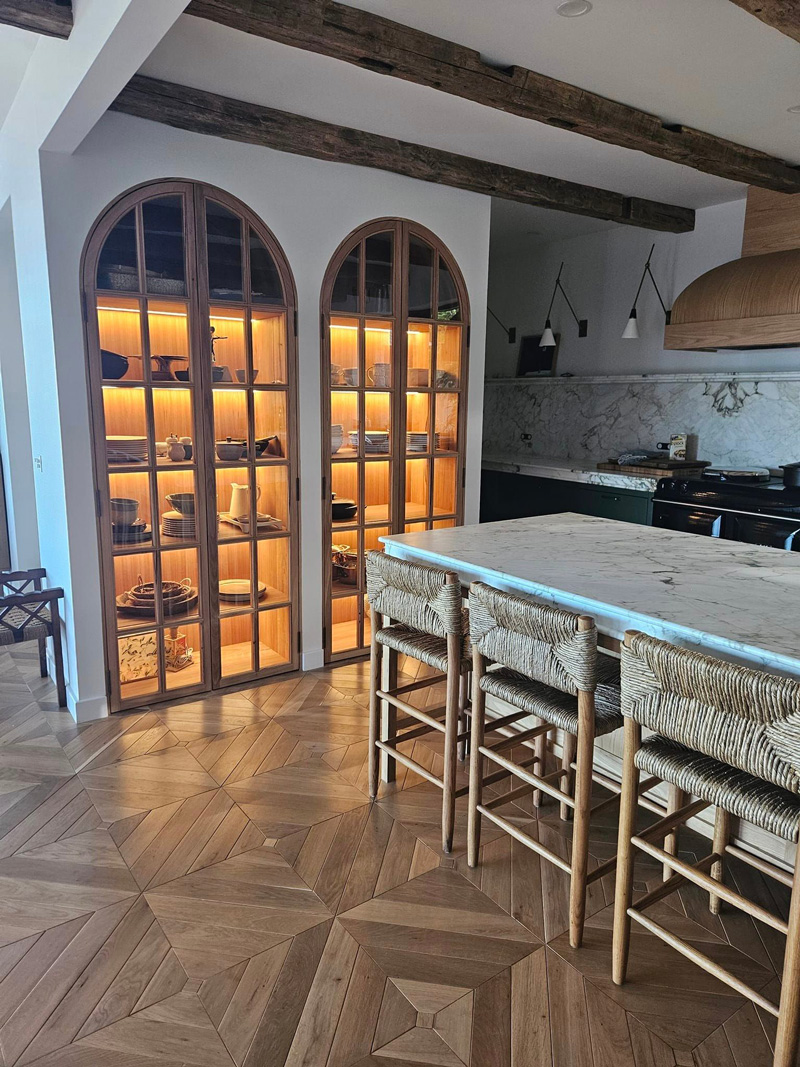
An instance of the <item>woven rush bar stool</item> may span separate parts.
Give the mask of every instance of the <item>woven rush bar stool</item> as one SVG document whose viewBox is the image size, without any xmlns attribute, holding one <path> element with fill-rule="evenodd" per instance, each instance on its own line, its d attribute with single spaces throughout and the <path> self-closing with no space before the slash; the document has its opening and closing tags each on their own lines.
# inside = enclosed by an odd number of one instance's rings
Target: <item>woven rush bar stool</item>
<svg viewBox="0 0 800 1067">
<path fill-rule="evenodd" d="M 570 876 L 570 944 L 578 948 L 582 942 L 587 884 L 613 871 L 616 859 L 609 860 L 588 873 L 589 826 L 592 813 L 618 801 L 618 793 L 591 808 L 592 778 L 612 786 L 605 776 L 594 775 L 593 756 L 595 738 L 621 728 L 618 660 L 598 653 L 595 620 L 495 590 L 481 583 L 472 583 L 469 596 L 470 636 L 473 652 L 473 675 L 468 842 L 468 866 L 477 866 L 482 815 Z M 536 805 L 543 791 L 560 802 L 562 819 L 570 809 L 574 811 L 571 864 L 498 814 L 496 808 L 531 792 Z M 545 771 L 547 733 L 554 727 L 564 731 L 564 754 L 561 767 L 548 775 Z M 525 784 L 483 804 L 483 787 L 511 774 Z M 486 693 L 504 700 L 518 710 L 499 718 L 486 719 Z M 534 753 L 517 763 L 504 754 L 521 745 Z M 515 729 L 515 724 L 532 715 L 537 724 L 527 729 Z M 501 740 L 488 744 L 484 735 L 490 731 L 501 732 Z M 483 760 L 500 768 L 485 775 Z M 573 796 L 573 759 L 575 772 Z"/>
<path fill-rule="evenodd" d="M 467 622 L 459 576 L 454 572 L 399 560 L 373 550 L 366 559 L 367 594 L 373 615 L 371 635 L 369 766 L 370 797 L 376 798 L 379 785 L 380 751 L 386 754 L 389 781 L 394 777 L 394 761 L 398 761 L 442 790 L 442 840 L 444 852 L 451 852 L 455 825 L 455 801 L 466 789 L 456 792 L 457 746 L 467 738 L 466 729 L 459 735 L 459 728 L 465 721 L 466 675 L 472 665 L 467 652 Z M 399 750 L 399 745 L 434 731 L 444 734 L 444 767 L 441 779 Z M 441 673 L 396 687 L 397 653 L 412 657 Z M 404 695 L 446 681 L 446 704 L 422 711 L 403 699 Z M 382 689 L 383 657 L 387 656 L 389 685 Z M 387 710 L 383 732 L 381 728 L 381 701 Z M 383 626 L 378 625 L 378 616 L 383 616 Z M 398 719 L 398 709 L 404 716 Z"/>
<path fill-rule="evenodd" d="M 622 803 L 620 817 L 613 946 L 613 980 L 618 986 L 625 981 L 632 919 L 778 1019 L 773 1067 L 794 1067 L 800 1027 L 800 875 L 796 864 L 793 877 L 759 857 L 730 844 L 730 816 L 735 816 L 797 844 L 800 826 L 800 684 L 680 648 L 640 633 L 628 632 L 622 650 L 622 707 L 625 731 Z M 722 899 L 787 936 L 780 1005 L 773 1004 L 728 971 L 644 914 L 645 909 L 689 881 L 708 891 L 710 911 L 717 913 Z M 787 922 L 722 883 L 724 855 L 732 855 L 793 889 Z M 717 808 L 711 852 L 695 864 L 686 863 L 655 843 L 711 804 Z M 637 835 L 634 824 L 636 786 L 641 771 L 671 784 L 685 798 L 696 797 Z M 663 862 L 671 877 L 632 905 L 634 849 Z M 656 733 L 642 741 L 642 726 Z"/>
</svg>

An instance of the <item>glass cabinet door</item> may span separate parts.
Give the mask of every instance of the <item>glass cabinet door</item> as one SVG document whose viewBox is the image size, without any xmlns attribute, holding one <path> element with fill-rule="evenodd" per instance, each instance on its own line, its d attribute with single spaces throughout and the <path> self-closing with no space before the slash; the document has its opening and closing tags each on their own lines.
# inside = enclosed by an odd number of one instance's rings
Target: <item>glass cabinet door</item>
<svg viewBox="0 0 800 1067">
<path fill-rule="evenodd" d="M 116 221 L 99 223 L 87 246 L 85 283 L 90 370 L 110 689 L 114 711 L 297 666 L 295 412 L 293 295 L 289 273 L 270 237 L 236 201 L 191 183 L 173 181 L 125 197 L 127 210 L 111 209 Z"/>
<path fill-rule="evenodd" d="M 380 538 L 390 533 L 450 526 L 461 521 L 463 470 L 463 431 L 466 310 L 463 283 L 434 236 L 397 219 L 366 226 L 346 241 L 330 264 L 323 295 L 324 355 L 323 361 L 324 421 L 323 460 L 326 472 L 325 533 L 326 598 L 325 641 L 328 660 L 353 655 L 370 645 L 370 617 L 367 609 L 364 564 L 366 553 L 382 547 Z"/>
</svg>

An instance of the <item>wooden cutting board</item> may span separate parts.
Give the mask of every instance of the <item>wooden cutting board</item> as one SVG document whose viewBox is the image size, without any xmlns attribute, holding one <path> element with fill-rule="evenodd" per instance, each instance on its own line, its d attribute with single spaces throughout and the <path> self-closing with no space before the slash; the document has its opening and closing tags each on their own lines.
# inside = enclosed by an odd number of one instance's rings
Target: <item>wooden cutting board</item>
<svg viewBox="0 0 800 1067">
<path fill-rule="evenodd" d="M 673 478 L 699 476 L 705 468 L 710 465 L 709 461 L 671 461 L 666 459 L 662 461 L 658 460 L 644 461 L 635 465 L 621 465 L 615 462 L 597 463 L 597 469 L 606 472 L 611 472 L 650 477 Z"/>
</svg>

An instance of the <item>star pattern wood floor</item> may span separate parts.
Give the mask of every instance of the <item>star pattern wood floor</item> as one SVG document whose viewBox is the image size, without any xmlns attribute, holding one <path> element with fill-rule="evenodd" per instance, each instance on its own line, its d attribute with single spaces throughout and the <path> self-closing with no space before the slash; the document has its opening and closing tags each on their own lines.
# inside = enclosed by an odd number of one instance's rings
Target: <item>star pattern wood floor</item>
<svg viewBox="0 0 800 1067">
<path fill-rule="evenodd" d="M 363 663 L 291 677 L 252 689 L 81 725 L 56 708 L 51 688 L 38 678 L 38 657 L 25 648 L 0 651 L 0 1067 L 557 1067 L 770 1067 L 775 1021 L 642 930 L 633 931 L 629 984 L 617 989 L 610 980 L 613 878 L 592 885 L 584 947 L 574 952 L 567 941 L 567 878 L 511 839 L 486 827 L 479 868 L 469 870 L 464 853 L 465 800 L 459 801 L 454 853 L 440 853 L 440 793 L 404 768 L 373 804 L 367 796 L 367 669 Z M 713 917 L 702 894 L 690 887 L 654 908 L 654 916 L 774 1000 L 784 949 L 780 935 L 729 909 Z M 503 806 L 503 814 L 567 858 L 569 830 L 550 803 L 537 812 L 525 801 Z M 726 877 L 785 918 L 787 891 L 734 862 Z M 592 832 L 592 864 L 615 851 L 614 807 Z M 414 757 L 435 772 L 442 771 L 439 738 L 414 742 Z M 637 864 L 638 890 L 658 882 L 660 869 Z M 705 845 L 687 832 L 680 845 L 687 857 Z M 421 691 L 413 699 L 436 705 L 442 693 Z"/>
</svg>

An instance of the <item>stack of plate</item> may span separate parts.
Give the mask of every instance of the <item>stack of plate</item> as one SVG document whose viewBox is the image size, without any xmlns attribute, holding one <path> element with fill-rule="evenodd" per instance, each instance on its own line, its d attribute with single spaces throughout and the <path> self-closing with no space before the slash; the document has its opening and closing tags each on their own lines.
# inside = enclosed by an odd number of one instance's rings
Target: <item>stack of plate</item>
<svg viewBox="0 0 800 1067">
<path fill-rule="evenodd" d="M 428 442 L 429 436 L 427 432 L 407 432 L 407 451 L 412 452 L 421 452 L 423 453 L 428 451 Z M 437 452 L 440 448 L 440 433 L 435 433 L 435 449 Z"/>
<path fill-rule="evenodd" d="M 365 431 L 363 436 L 364 440 L 364 453 L 389 453 L 389 431 L 380 431 Z M 359 444 L 360 431 L 349 431 L 349 441 L 352 448 L 357 449 Z"/>
<path fill-rule="evenodd" d="M 112 524 L 112 540 L 114 544 L 133 544 L 146 542 L 152 540 L 152 528 L 141 519 L 137 519 L 133 524 L 124 526 L 116 524 Z"/>
<path fill-rule="evenodd" d="M 331 452 L 334 453 L 338 452 L 342 445 L 344 440 L 343 424 L 331 424 Z"/>
<path fill-rule="evenodd" d="M 249 604 L 251 599 L 252 582 L 248 579 L 228 579 L 219 581 L 219 598 L 222 603 L 239 604 Z M 263 599 L 266 595 L 266 587 L 265 583 L 258 581 L 258 600 Z"/>
<path fill-rule="evenodd" d="M 107 454 L 109 463 L 132 464 L 147 462 L 148 454 L 147 437 L 134 437 L 113 435 L 106 438 L 107 444 Z"/>
<path fill-rule="evenodd" d="M 194 515 L 185 515 L 177 511 L 167 511 L 162 516 L 162 532 L 163 536 L 179 538 L 183 540 L 196 540 L 196 520 Z"/>
</svg>

